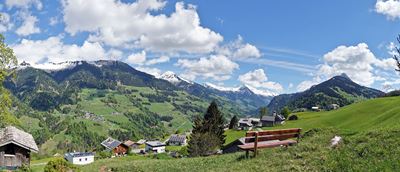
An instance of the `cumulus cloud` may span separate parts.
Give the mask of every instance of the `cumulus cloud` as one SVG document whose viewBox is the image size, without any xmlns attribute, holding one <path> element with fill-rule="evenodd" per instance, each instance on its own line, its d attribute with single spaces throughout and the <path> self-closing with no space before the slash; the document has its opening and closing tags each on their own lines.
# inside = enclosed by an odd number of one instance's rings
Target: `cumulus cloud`
<svg viewBox="0 0 400 172">
<path fill-rule="evenodd" d="M 110 59 L 110 53 L 104 50 L 102 46 L 98 43 L 86 41 L 80 46 L 75 44 L 67 45 L 62 42 L 60 37 L 50 37 L 45 40 L 30 40 L 24 39 L 18 44 L 11 45 L 17 57 L 20 62 L 24 61 L 35 64 L 35 63 L 52 62 L 59 63 L 57 62 L 71 61 L 84 60 L 91 61 L 105 59 Z"/>
<path fill-rule="evenodd" d="M 221 81 L 229 79 L 234 70 L 239 68 L 239 65 L 231 60 L 225 56 L 221 55 L 212 55 L 208 58 L 204 57 L 197 60 L 179 59 L 177 63 L 175 65 L 185 69 L 185 73 L 181 76 L 183 77 L 190 80 L 194 80 L 197 76 L 199 76 L 205 79 L 210 78 L 214 80 Z"/>
<path fill-rule="evenodd" d="M 26 9 L 30 7 L 30 6 L 34 6 L 37 8 L 35 9 L 41 10 L 43 6 L 40 0 L 6 0 L 5 2 L 6 6 L 10 9 L 14 7 L 18 8 L 22 8 Z"/>
<path fill-rule="evenodd" d="M 9 30 L 13 27 L 13 25 L 10 20 L 10 16 L 6 13 L 0 13 L 0 33 L 5 32 Z"/>
<path fill-rule="evenodd" d="M 192 5 L 186 5 L 182 2 L 176 3 L 174 12 L 168 16 L 164 14 L 155 14 L 151 12 L 160 10 L 165 6 L 166 2 L 161 0 L 139 0 L 136 2 L 128 3 L 112 0 L 103 0 L 101 4 L 94 0 L 62 0 L 65 26 L 65 30 L 73 35 L 79 32 L 90 32 L 89 40 L 94 41 L 99 41 L 108 45 L 116 47 L 130 47 L 143 48 L 147 51 L 162 52 L 208 53 L 213 51 L 218 44 L 223 41 L 223 37 L 219 34 L 207 28 L 201 26 L 199 16 L 196 11 L 196 7 Z"/>
<path fill-rule="evenodd" d="M 233 58 L 257 58 L 261 57 L 261 53 L 257 47 L 248 43 L 243 43 L 243 38 L 239 35 L 237 39 L 234 41 L 223 46 L 218 48 L 217 52 L 226 56 Z"/>
<path fill-rule="evenodd" d="M 377 0 L 376 5 L 375 3 L 375 8 L 376 12 L 387 16 L 389 19 L 393 19 L 400 18 L 400 1 L 398 0 Z"/>
<path fill-rule="evenodd" d="M 265 73 L 263 69 L 257 69 L 253 71 L 249 71 L 249 72 L 239 76 L 238 79 L 241 83 L 245 84 L 245 85 L 260 89 L 265 89 L 272 90 L 276 92 L 280 92 L 283 91 L 283 87 L 278 83 L 270 81 L 269 82 L 267 76 Z"/>
<path fill-rule="evenodd" d="M 37 23 L 38 21 L 37 17 L 33 16 L 29 14 L 22 14 L 21 18 L 23 19 L 23 23 L 21 25 L 15 32 L 17 34 L 21 36 L 27 36 L 31 34 L 40 33 L 40 27 L 39 29 L 36 25 L 36 21 Z"/>
<path fill-rule="evenodd" d="M 367 43 L 360 43 L 355 46 L 339 46 L 330 52 L 326 53 L 323 57 L 324 64 L 320 65 L 317 73 L 312 81 L 305 81 L 301 83 L 297 87 L 299 91 L 303 91 L 313 85 L 337 75 L 345 73 L 355 82 L 361 85 L 370 86 L 376 81 L 381 81 L 383 77 L 380 76 L 379 71 L 386 70 L 394 70 L 395 66 L 395 62 L 392 58 L 380 59 L 375 56 L 369 49 Z"/>
<path fill-rule="evenodd" d="M 156 68 L 152 68 L 140 66 L 136 68 L 134 68 L 142 72 L 144 72 L 154 76 L 158 78 L 159 77 L 161 76 L 162 71 L 160 69 Z"/>
<path fill-rule="evenodd" d="M 147 61 L 146 64 L 147 65 L 152 65 L 162 63 L 168 62 L 170 59 L 168 56 L 162 56 L 158 58 L 154 58 L 152 59 Z"/>
<path fill-rule="evenodd" d="M 129 55 L 127 59 L 126 60 L 128 63 L 133 64 L 142 65 L 146 60 L 146 53 L 143 49 L 143 51 Z"/>
</svg>

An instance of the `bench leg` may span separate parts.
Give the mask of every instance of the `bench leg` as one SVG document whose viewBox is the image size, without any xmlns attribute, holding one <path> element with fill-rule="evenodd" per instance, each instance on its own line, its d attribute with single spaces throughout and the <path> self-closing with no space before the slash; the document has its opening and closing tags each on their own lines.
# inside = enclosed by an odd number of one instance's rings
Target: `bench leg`
<svg viewBox="0 0 400 172">
<path fill-rule="evenodd" d="M 249 150 L 246 150 L 246 155 L 245 156 L 247 160 L 249 157 Z"/>
</svg>

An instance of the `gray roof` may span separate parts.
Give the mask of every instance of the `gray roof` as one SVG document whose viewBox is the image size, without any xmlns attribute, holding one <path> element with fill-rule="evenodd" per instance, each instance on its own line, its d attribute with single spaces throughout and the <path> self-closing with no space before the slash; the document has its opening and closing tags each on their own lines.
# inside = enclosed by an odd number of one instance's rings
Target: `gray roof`
<svg viewBox="0 0 400 172">
<path fill-rule="evenodd" d="M 248 118 L 240 118 L 238 122 L 240 124 L 246 124 L 248 126 L 252 126 L 252 122 L 251 124 L 252 120 Z"/>
<path fill-rule="evenodd" d="M 102 145 L 108 149 L 112 150 L 113 149 L 120 145 L 122 142 L 121 142 L 110 137 L 108 138 L 101 143 L 101 145 Z"/>
<path fill-rule="evenodd" d="M 147 144 L 145 145 L 148 145 L 152 147 L 157 147 L 166 146 L 166 144 L 159 141 L 149 141 L 145 143 Z"/>
<path fill-rule="evenodd" d="M 93 156 L 96 154 L 92 152 L 70 152 L 72 153 L 67 153 L 66 152 L 65 157 L 80 157 Z"/>
<path fill-rule="evenodd" d="M 180 135 L 175 134 L 171 135 L 171 136 L 168 141 L 171 142 L 175 142 L 184 143 L 186 139 L 186 135 Z"/>
<path fill-rule="evenodd" d="M 11 143 L 15 144 L 23 148 L 34 152 L 38 152 L 39 150 L 37 145 L 36 144 L 34 139 L 31 134 L 25 132 L 12 126 L 8 126 L 8 127 L 1 129 L 0 130 L 0 147 L 7 145 Z"/>
<path fill-rule="evenodd" d="M 261 120 L 261 121 L 265 121 L 274 122 L 275 120 L 275 116 L 263 116 Z"/>
</svg>

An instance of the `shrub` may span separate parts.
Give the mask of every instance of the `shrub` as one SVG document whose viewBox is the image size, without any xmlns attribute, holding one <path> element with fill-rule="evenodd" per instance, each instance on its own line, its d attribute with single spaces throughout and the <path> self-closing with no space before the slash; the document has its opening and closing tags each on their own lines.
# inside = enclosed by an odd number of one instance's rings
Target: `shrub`
<svg viewBox="0 0 400 172">
<path fill-rule="evenodd" d="M 296 115 L 292 115 L 287 119 L 291 121 L 292 120 L 298 120 L 298 116 Z"/>
<path fill-rule="evenodd" d="M 52 160 L 48 162 L 44 169 L 44 172 L 65 172 L 76 171 L 80 171 L 76 167 L 71 164 L 64 159 L 60 158 L 59 158 Z"/>
</svg>

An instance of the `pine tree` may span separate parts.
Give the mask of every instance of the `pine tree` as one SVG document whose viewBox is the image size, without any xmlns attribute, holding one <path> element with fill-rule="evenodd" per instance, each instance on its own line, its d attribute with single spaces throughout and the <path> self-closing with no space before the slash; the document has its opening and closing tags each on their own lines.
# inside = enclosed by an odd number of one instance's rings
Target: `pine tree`
<svg viewBox="0 0 400 172">
<path fill-rule="evenodd" d="M 219 144 L 221 148 L 225 142 L 224 127 L 224 117 L 223 117 L 221 112 L 219 111 L 217 103 L 214 101 L 213 101 L 208 108 L 208 109 L 205 115 L 204 116 L 203 126 L 204 130 L 209 132 L 215 134 L 216 137 L 219 138 Z"/>
<path fill-rule="evenodd" d="M 268 113 L 268 108 L 266 107 L 261 107 L 259 113 L 260 120 L 264 115 L 265 117 Z"/>
<path fill-rule="evenodd" d="M 230 121 L 229 128 L 229 129 L 233 129 L 237 128 L 238 120 L 237 116 L 236 115 L 232 117 Z"/>
</svg>

